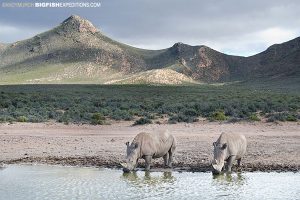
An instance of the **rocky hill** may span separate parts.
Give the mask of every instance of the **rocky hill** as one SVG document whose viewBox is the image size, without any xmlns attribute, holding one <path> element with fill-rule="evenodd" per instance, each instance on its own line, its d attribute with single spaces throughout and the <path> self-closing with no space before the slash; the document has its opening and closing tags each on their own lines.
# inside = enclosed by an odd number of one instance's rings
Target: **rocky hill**
<svg viewBox="0 0 300 200">
<path fill-rule="evenodd" d="M 300 76 L 300 37 L 297 38 L 292 40 L 281 44 L 276 44 L 271 46 L 265 51 L 254 56 L 247 58 L 244 62 L 247 67 L 247 71 L 251 72 L 254 76 L 259 77 L 274 77 L 272 78 L 281 77 Z"/>
<path fill-rule="evenodd" d="M 205 46 L 192 46 L 181 43 L 176 43 L 172 47 L 161 50 L 148 50 L 135 48 L 110 39 L 93 26 L 91 22 L 74 15 L 64 21 L 58 26 L 46 32 L 37 35 L 32 38 L 10 44 L 0 44 L 0 84 L 35 83 L 90 83 L 113 84 L 131 84 L 135 83 L 174 84 L 209 82 L 222 82 L 253 79 L 258 78 L 268 78 L 299 77 L 300 71 L 300 37 L 285 43 L 271 46 L 266 51 L 250 57 L 233 56 L 224 54 Z"/>
</svg>

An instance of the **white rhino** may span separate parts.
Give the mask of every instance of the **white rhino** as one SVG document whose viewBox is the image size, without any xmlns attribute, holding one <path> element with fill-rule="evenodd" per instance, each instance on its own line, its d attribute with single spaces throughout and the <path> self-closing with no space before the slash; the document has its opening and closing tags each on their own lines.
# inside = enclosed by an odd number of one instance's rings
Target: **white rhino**
<svg viewBox="0 0 300 200">
<path fill-rule="evenodd" d="M 172 159 L 176 146 L 176 142 L 175 137 L 171 135 L 168 131 L 163 131 L 165 132 L 155 133 L 152 134 L 143 132 L 138 134 L 129 146 L 129 142 L 126 142 L 127 150 L 126 163 L 121 163 L 124 172 L 132 171 L 137 167 L 138 159 L 142 158 L 145 160 L 146 170 L 150 170 L 150 166 L 152 158 L 158 158 L 163 157 L 165 166 L 172 167 Z"/>
<path fill-rule="evenodd" d="M 240 165 L 242 156 L 246 153 L 247 143 L 246 138 L 244 135 L 240 134 L 226 133 L 222 133 L 216 142 L 213 143 L 214 149 L 214 160 L 212 161 L 213 173 L 216 174 L 222 173 L 221 172 L 224 166 L 225 160 L 226 162 L 225 170 L 231 173 L 231 169 L 234 161 L 237 160 L 238 166 L 239 167 Z"/>
</svg>

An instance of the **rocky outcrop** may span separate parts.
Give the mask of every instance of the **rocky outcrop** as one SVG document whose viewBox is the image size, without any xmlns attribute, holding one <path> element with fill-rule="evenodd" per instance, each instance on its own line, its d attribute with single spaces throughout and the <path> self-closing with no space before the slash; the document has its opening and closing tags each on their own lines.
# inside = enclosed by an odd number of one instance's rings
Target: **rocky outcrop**
<svg viewBox="0 0 300 200">
<path fill-rule="evenodd" d="M 77 31 L 82 33 L 83 32 L 94 33 L 98 32 L 97 28 L 95 28 L 91 22 L 76 15 L 72 15 L 64 21 L 62 22 L 62 26 L 64 31 L 69 32 Z"/>
<path fill-rule="evenodd" d="M 183 74 L 170 69 L 157 69 L 155 70 L 150 70 L 133 75 L 127 78 L 118 79 L 106 82 L 104 83 L 107 84 L 156 84 L 173 85 L 188 84 L 197 83 L 197 82 Z"/>
</svg>

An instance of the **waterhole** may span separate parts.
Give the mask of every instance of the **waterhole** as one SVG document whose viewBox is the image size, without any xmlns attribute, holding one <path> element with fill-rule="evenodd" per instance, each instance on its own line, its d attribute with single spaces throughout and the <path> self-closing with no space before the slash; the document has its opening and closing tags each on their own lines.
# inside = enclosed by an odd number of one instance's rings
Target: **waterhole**
<svg viewBox="0 0 300 200">
<path fill-rule="evenodd" d="M 233 173 L 225 175 L 214 176 L 210 173 L 174 172 L 149 172 L 140 171 L 133 173 L 123 173 L 122 170 L 55 166 L 39 165 L 9 165 L 0 169 L 0 199 L 6 200 L 10 199 L 14 200 L 53 199 L 121 199 L 180 199 L 260 199 L 299 199 L 300 193 L 300 173 L 287 172 L 283 173 L 278 173 L 274 172 L 270 173 L 257 172 L 253 173 Z"/>
</svg>

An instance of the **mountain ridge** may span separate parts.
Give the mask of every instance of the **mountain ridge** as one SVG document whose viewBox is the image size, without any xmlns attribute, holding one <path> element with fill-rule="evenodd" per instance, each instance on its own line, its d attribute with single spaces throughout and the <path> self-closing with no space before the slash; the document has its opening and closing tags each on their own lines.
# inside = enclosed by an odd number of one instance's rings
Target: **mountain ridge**
<svg viewBox="0 0 300 200">
<path fill-rule="evenodd" d="M 247 57 L 229 55 L 219 52 L 204 45 L 193 46 L 179 42 L 168 48 L 159 50 L 150 50 L 137 48 L 114 40 L 106 36 L 89 21 L 78 16 L 72 15 L 54 28 L 28 39 L 9 44 L 0 44 L 0 84 L 21 83 L 97 83 L 101 84 L 116 83 L 123 83 L 118 80 L 131 80 L 124 83 L 142 83 L 152 84 L 148 77 L 155 77 L 153 83 L 171 84 L 196 83 L 207 83 L 250 80 L 260 78 L 279 78 L 293 76 L 299 77 L 300 71 L 300 37 L 294 39 L 281 44 L 274 44 L 261 53 Z M 156 80 L 160 78 L 170 81 Z"/>
</svg>

